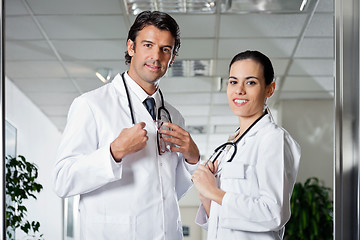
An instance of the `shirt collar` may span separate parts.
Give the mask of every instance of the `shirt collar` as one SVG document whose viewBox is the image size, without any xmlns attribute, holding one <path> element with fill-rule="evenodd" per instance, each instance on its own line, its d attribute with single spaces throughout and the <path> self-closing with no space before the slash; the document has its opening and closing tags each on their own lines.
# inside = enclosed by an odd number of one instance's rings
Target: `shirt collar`
<svg viewBox="0 0 360 240">
<path fill-rule="evenodd" d="M 135 94 L 139 99 L 143 103 L 145 99 L 149 97 L 153 97 L 155 101 L 156 107 L 158 108 L 160 102 L 161 105 L 159 93 L 158 89 L 156 90 L 154 94 L 150 96 L 142 89 L 140 85 L 139 85 L 129 76 L 127 70 L 124 74 L 124 77 L 129 87 Z"/>
</svg>

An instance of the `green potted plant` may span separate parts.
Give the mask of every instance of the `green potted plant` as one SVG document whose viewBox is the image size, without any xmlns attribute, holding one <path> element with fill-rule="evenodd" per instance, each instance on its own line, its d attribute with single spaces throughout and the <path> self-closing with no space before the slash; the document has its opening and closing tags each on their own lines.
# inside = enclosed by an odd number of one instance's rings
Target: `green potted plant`
<svg viewBox="0 0 360 240">
<path fill-rule="evenodd" d="M 38 176 L 38 170 L 36 165 L 27 161 L 24 156 L 19 155 L 16 159 L 16 157 L 7 156 L 5 165 L 6 169 L 5 177 L 6 187 L 5 191 L 7 200 L 6 209 L 6 234 L 8 239 L 14 239 L 15 229 L 19 228 L 26 233 L 28 237 L 42 239 L 42 234 L 39 233 L 40 223 L 37 221 L 31 221 L 26 220 L 27 210 L 26 206 L 23 204 L 23 200 L 30 198 L 30 197 L 36 199 L 35 192 L 39 193 L 43 187 L 36 180 Z"/>
<path fill-rule="evenodd" d="M 320 183 L 319 179 L 315 177 L 308 178 L 304 184 L 300 183 L 295 184 L 291 200 L 291 217 L 285 228 L 285 240 L 328 240 L 333 239 L 333 205 L 329 193 L 331 189 L 324 186 Z"/>
</svg>

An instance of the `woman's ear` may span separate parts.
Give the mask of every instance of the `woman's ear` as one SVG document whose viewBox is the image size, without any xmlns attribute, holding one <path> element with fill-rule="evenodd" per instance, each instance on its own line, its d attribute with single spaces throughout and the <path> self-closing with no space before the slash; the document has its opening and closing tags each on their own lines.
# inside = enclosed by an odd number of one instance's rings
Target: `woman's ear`
<svg viewBox="0 0 360 240">
<path fill-rule="evenodd" d="M 272 96 L 274 92 L 275 88 L 275 83 L 274 81 L 272 82 L 267 86 L 266 87 L 266 97 L 268 98 Z"/>
</svg>

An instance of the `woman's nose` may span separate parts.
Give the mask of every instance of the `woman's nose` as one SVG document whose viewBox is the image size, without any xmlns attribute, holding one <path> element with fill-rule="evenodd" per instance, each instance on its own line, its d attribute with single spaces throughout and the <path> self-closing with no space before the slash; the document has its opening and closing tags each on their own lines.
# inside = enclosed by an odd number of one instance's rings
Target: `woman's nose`
<svg viewBox="0 0 360 240">
<path fill-rule="evenodd" d="M 236 89 L 236 94 L 243 95 L 245 93 L 245 89 L 243 85 L 244 84 L 239 84 L 237 88 Z"/>
</svg>

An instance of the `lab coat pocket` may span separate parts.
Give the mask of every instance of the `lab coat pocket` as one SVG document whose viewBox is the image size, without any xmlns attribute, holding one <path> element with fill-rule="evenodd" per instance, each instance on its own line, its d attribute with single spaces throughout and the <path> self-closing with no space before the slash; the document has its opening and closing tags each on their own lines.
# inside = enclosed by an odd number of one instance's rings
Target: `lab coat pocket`
<svg viewBox="0 0 360 240">
<path fill-rule="evenodd" d="M 224 164 L 221 175 L 222 175 L 222 178 L 227 179 L 233 179 L 231 178 L 238 179 L 244 179 L 245 177 L 245 166 L 243 163 L 233 162 L 226 162 L 228 163 Z"/>
<path fill-rule="evenodd" d="M 135 240 L 135 229 L 136 217 L 128 215 L 121 215 L 119 216 L 104 216 L 90 217 L 88 223 L 89 223 L 86 229 L 86 239 L 114 239 L 131 240 Z"/>
<path fill-rule="evenodd" d="M 221 174 L 220 180 L 221 182 L 221 187 L 224 191 L 228 191 L 238 193 L 249 194 L 250 189 L 249 188 L 249 178 L 251 174 L 250 173 L 248 165 L 244 164 L 245 163 L 233 162 L 229 162 L 225 164 L 224 165 Z"/>
</svg>

